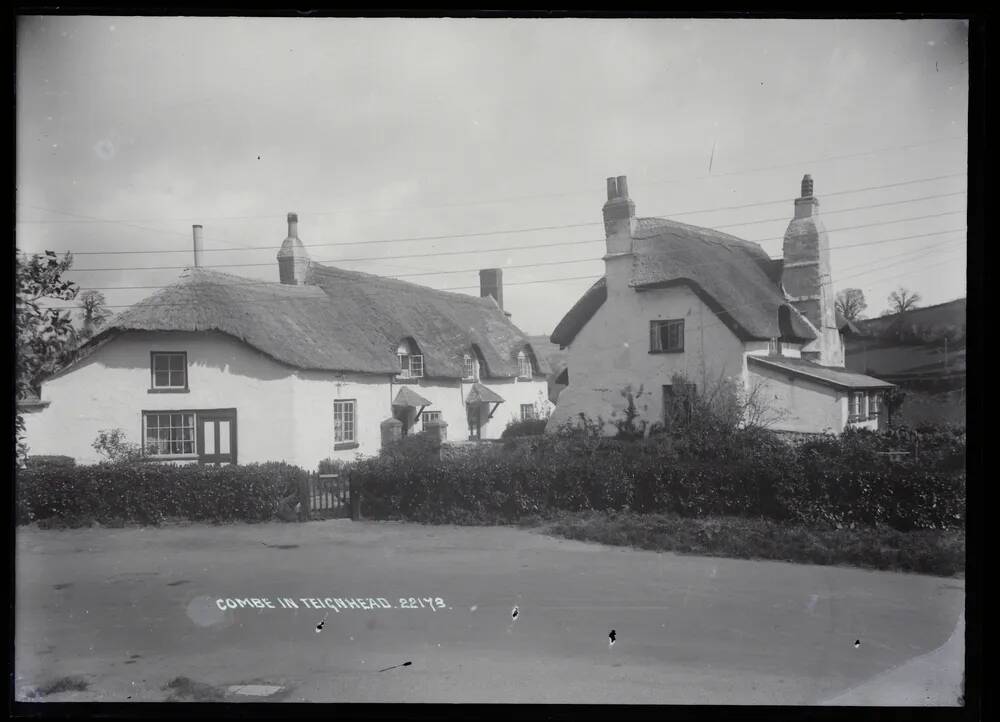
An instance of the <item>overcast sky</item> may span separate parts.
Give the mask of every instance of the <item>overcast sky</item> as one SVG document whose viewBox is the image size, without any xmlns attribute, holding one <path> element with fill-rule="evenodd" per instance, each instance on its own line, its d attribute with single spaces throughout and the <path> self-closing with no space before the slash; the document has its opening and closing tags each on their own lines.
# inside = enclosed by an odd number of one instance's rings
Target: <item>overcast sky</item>
<svg viewBox="0 0 1000 722">
<path fill-rule="evenodd" d="M 299 212 L 299 235 L 314 259 L 354 269 L 477 294 L 479 268 L 504 266 L 505 306 L 525 332 L 547 335 L 584 290 L 603 273 L 602 207 L 607 176 L 627 175 L 638 216 L 665 216 L 757 241 L 777 258 L 803 173 L 811 173 L 830 235 L 834 285 L 863 289 L 873 316 L 885 310 L 888 293 L 901 284 L 923 295 L 924 306 L 964 296 L 968 72 L 966 23 L 947 20 L 709 20 L 353 19 L 28 17 L 19 23 L 17 79 L 17 244 L 22 251 L 70 250 L 77 254 L 72 277 L 84 288 L 100 288 L 115 308 L 139 301 L 159 287 L 177 278 L 191 264 L 191 224 L 203 224 L 207 266 L 256 279 L 278 280 L 275 254 L 286 234 L 286 212 Z M 457 239 L 379 241 L 463 234 Z M 475 253 L 398 258 L 457 250 Z"/>
</svg>

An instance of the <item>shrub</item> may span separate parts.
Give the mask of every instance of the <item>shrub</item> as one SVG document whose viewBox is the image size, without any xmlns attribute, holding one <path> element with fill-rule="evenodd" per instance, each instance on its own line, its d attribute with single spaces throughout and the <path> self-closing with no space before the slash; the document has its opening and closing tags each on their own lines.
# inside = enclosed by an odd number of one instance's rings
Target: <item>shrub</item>
<svg viewBox="0 0 1000 722">
<path fill-rule="evenodd" d="M 128 441 L 125 433 L 121 428 L 101 430 L 92 445 L 95 450 L 105 458 L 107 462 L 115 464 L 124 463 L 136 463 L 146 460 L 142 453 L 142 449 L 140 445 Z"/>
<path fill-rule="evenodd" d="M 537 436 L 502 445 L 475 445 L 462 455 L 441 457 L 416 442 L 393 445 L 378 457 L 360 461 L 353 471 L 363 486 L 362 513 L 369 518 L 392 518 L 428 522 L 471 523 L 514 520 L 555 511 L 620 510 L 673 513 L 686 518 L 722 515 L 761 518 L 825 528 L 887 525 L 898 530 L 959 528 L 965 521 L 965 474 L 954 460 L 964 456 L 964 439 L 954 435 L 929 437 L 928 445 L 938 456 L 928 464 L 930 450 L 898 464 L 879 452 L 899 446 L 896 438 L 870 432 L 849 433 L 792 447 L 760 427 L 729 429 L 700 427 L 695 433 L 668 434 L 644 439 L 608 438 L 593 434 L 584 427 L 572 433 Z"/>
<path fill-rule="evenodd" d="M 215 522 L 238 521 L 257 522 L 273 519 L 282 498 L 294 491 L 305 477 L 306 471 L 283 463 L 275 463 L 217 467 L 196 465 L 106 463 L 88 466 L 28 468 L 17 473 L 17 521 L 21 524 L 44 520 L 49 525 L 77 525 L 94 522 L 106 525 L 119 525 L 123 523 L 158 524 L 169 518 Z"/>
<path fill-rule="evenodd" d="M 544 434 L 546 426 L 546 419 L 527 419 L 522 421 L 513 421 L 509 423 L 502 433 L 500 438 L 505 439 L 528 436 L 532 436 Z"/>
<path fill-rule="evenodd" d="M 39 468 L 44 466 L 71 467 L 75 466 L 75 460 L 73 457 L 56 455 L 34 455 L 27 458 L 27 468 Z"/>
</svg>

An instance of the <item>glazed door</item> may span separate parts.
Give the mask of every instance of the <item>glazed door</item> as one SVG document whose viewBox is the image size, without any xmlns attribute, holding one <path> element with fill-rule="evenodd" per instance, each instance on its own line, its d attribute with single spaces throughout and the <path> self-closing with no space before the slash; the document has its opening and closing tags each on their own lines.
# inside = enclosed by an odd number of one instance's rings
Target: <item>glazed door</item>
<svg viewBox="0 0 1000 722">
<path fill-rule="evenodd" d="M 199 463 L 221 465 L 236 464 L 237 456 L 236 410 L 201 412 L 197 413 L 197 440 L 199 452 Z"/>
</svg>

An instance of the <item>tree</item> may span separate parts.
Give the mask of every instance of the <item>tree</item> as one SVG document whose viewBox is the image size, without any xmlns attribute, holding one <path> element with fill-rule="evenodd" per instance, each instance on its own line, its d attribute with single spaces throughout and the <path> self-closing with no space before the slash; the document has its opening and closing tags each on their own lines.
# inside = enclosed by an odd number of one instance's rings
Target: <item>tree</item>
<svg viewBox="0 0 1000 722">
<path fill-rule="evenodd" d="M 917 308 L 918 304 L 921 300 L 921 296 L 917 293 L 911 292 L 903 286 L 888 295 L 888 301 L 890 305 L 889 313 L 902 315 L 908 311 Z"/>
<path fill-rule="evenodd" d="M 863 312 L 867 307 L 863 292 L 859 289 L 853 288 L 848 288 L 838 293 L 836 297 L 835 306 L 837 312 L 847 319 L 852 321 L 860 319 Z"/>
<path fill-rule="evenodd" d="M 29 398 L 36 393 L 42 378 L 57 369 L 68 357 L 75 336 L 69 312 L 43 305 L 44 300 L 73 300 L 79 291 L 74 283 L 64 279 L 63 275 L 72 265 L 72 255 L 67 253 L 60 260 L 54 252 L 47 251 L 43 254 L 27 255 L 19 252 L 16 256 L 16 298 L 15 327 L 16 349 L 15 388 L 18 399 Z M 24 420 L 18 411 L 15 420 L 17 452 L 20 463 L 26 458 L 27 448 L 24 442 Z"/>
<path fill-rule="evenodd" d="M 80 338 L 84 340 L 93 336 L 101 325 L 111 315 L 104 296 L 100 291 L 92 290 L 87 290 L 79 295 L 79 306 L 82 318 L 82 327 L 79 333 Z"/>
</svg>

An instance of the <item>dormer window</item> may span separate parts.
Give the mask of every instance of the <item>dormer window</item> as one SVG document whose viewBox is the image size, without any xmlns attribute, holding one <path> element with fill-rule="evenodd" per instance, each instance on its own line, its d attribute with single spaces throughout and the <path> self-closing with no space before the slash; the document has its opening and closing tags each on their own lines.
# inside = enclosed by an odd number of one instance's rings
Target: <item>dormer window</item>
<svg viewBox="0 0 1000 722">
<path fill-rule="evenodd" d="M 521 350 L 517 355 L 518 371 L 518 377 L 524 379 L 531 379 L 534 374 L 534 369 L 530 355 L 525 350 Z"/>
<path fill-rule="evenodd" d="M 424 373 L 423 355 L 419 353 L 419 350 L 415 342 L 411 339 L 405 339 L 399 346 L 397 350 L 397 354 L 400 364 L 400 371 L 398 375 L 398 379 L 413 379 L 423 377 Z"/>
<path fill-rule="evenodd" d="M 479 366 L 478 361 L 472 353 L 465 353 L 463 357 L 463 380 L 468 381 L 477 381 L 479 376 Z"/>
</svg>

